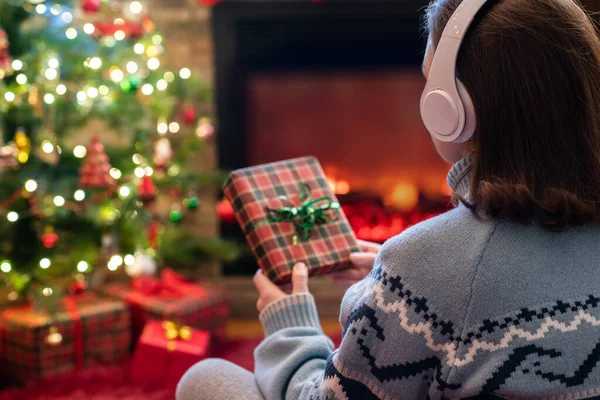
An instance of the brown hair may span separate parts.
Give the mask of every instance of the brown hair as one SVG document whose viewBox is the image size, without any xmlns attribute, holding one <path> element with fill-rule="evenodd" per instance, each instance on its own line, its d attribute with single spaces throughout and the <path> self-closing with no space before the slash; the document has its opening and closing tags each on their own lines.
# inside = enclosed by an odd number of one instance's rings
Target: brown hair
<svg viewBox="0 0 600 400">
<path fill-rule="evenodd" d="M 490 2 L 478 16 L 462 47 L 456 71 L 471 95 L 477 115 L 477 129 L 472 143 L 475 151 L 469 200 L 454 196 L 483 218 L 509 219 L 525 223 L 535 221 L 552 230 L 564 230 L 571 226 L 597 221 L 600 216 L 600 42 L 593 22 L 574 0 L 501 0 Z M 426 28 L 430 33 L 433 46 L 438 44 L 444 27 L 462 0 L 435 0 L 428 6 L 426 17 Z"/>
</svg>

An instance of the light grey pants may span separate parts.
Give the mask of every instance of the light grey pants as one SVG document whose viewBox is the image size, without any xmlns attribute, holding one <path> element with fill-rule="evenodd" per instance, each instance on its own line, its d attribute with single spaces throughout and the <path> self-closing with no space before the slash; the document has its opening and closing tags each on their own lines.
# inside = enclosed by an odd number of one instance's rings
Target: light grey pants
<svg viewBox="0 0 600 400">
<path fill-rule="evenodd" d="M 177 387 L 176 394 L 176 400 L 264 400 L 253 374 L 245 369 L 227 361 L 219 359 L 206 359 L 192 366 L 182 377 Z"/>
</svg>

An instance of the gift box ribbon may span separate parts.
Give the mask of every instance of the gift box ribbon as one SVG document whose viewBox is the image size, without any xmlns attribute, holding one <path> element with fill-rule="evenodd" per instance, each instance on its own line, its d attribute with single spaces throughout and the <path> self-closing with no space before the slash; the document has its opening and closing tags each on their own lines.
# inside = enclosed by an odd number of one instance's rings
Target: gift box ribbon
<svg viewBox="0 0 600 400">
<path fill-rule="evenodd" d="M 300 205 L 296 207 L 293 203 L 286 195 L 277 197 L 282 201 L 290 204 L 290 206 L 284 206 L 280 208 L 275 208 L 267 207 L 267 220 L 256 224 L 252 230 L 256 229 L 263 225 L 282 222 L 289 222 L 293 224 L 295 231 L 293 238 L 293 244 L 296 245 L 300 241 L 304 242 L 309 240 L 315 227 L 320 224 L 325 224 L 337 221 L 337 216 L 332 216 L 328 211 L 339 209 L 341 204 L 326 196 L 315 199 L 311 199 L 311 188 L 306 182 L 299 185 L 299 195 Z"/>
<path fill-rule="evenodd" d="M 182 277 L 171 269 L 167 267 L 162 273 L 160 279 L 147 276 L 140 276 L 133 278 L 132 284 L 135 292 L 148 296 L 171 297 L 179 298 L 185 296 L 204 297 L 205 291 L 200 286 L 186 282 Z"/>
</svg>

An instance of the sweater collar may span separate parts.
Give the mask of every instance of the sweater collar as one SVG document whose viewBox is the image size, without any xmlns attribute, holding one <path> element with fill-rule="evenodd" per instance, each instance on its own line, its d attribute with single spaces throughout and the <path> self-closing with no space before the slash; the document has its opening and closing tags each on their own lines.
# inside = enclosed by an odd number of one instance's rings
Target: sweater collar
<svg viewBox="0 0 600 400">
<path fill-rule="evenodd" d="M 468 198 L 470 192 L 472 165 L 473 167 L 473 155 L 471 154 L 454 164 L 450 170 L 447 177 L 447 182 L 450 187 L 455 193 L 464 198 Z"/>
</svg>

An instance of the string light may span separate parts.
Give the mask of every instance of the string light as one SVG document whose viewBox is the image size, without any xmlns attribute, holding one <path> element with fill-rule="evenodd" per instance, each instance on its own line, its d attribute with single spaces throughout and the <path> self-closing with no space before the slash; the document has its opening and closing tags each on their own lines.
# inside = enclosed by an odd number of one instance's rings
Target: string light
<svg viewBox="0 0 600 400">
<path fill-rule="evenodd" d="M 73 15 L 71 14 L 72 13 L 66 12 L 61 15 L 61 17 L 62 21 L 68 24 L 72 22 L 73 20 Z"/>
<path fill-rule="evenodd" d="M 18 74 L 16 78 L 17 83 L 23 85 L 26 83 L 27 83 L 27 79 L 26 75 L 22 74 Z"/>
<path fill-rule="evenodd" d="M 51 263 L 51 261 L 47 258 L 42 258 L 39 263 L 39 264 L 42 269 L 48 269 L 50 267 Z"/>
<path fill-rule="evenodd" d="M 45 288 L 44 288 L 42 292 L 44 296 L 48 297 L 52 295 L 53 294 L 53 290 L 51 288 L 47 287 Z"/>
<path fill-rule="evenodd" d="M 86 101 L 87 100 L 87 96 L 85 92 L 81 91 L 80 90 L 77 94 L 77 101 L 81 103 Z"/>
<path fill-rule="evenodd" d="M 100 95 L 105 96 L 109 93 L 109 88 L 107 86 L 103 85 L 101 85 L 98 89 Z"/>
<path fill-rule="evenodd" d="M 125 23 L 124 19 L 120 18 L 116 18 L 115 20 L 114 18 L 114 25 L 124 25 Z"/>
<path fill-rule="evenodd" d="M 114 37 L 112 36 L 107 36 L 103 38 L 103 42 L 105 46 L 109 47 L 113 47 L 116 45 L 116 41 Z"/>
<path fill-rule="evenodd" d="M 120 30 L 117 30 L 114 34 L 114 36 L 115 40 L 120 41 L 124 39 L 125 39 L 126 36 L 124 31 Z"/>
<path fill-rule="evenodd" d="M 38 4 L 35 9 L 38 14 L 44 14 L 47 10 L 47 9 L 46 5 L 42 4 Z"/>
<path fill-rule="evenodd" d="M 8 213 L 7 216 L 8 221 L 12 222 L 16 222 L 19 218 L 19 217 L 18 213 L 12 211 Z"/>
<path fill-rule="evenodd" d="M 14 101 L 16 97 L 14 93 L 9 91 L 7 92 L 6 92 L 4 96 L 7 102 L 13 102 Z"/>
<path fill-rule="evenodd" d="M 107 265 L 109 270 L 113 271 L 123 264 L 123 258 L 119 255 L 116 255 L 112 256 Z"/>
<path fill-rule="evenodd" d="M 83 201 L 85 198 L 85 193 L 83 190 L 79 189 L 74 192 L 74 199 L 77 201 Z"/>
<path fill-rule="evenodd" d="M 93 34 L 95 30 L 95 29 L 94 25 L 90 23 L 86 23 L 83 27 L 84 32 L 89 35 Z"/>
<path fill-rule="evenodd" d="M 57 70 L 53 68 L 46 69 L 44 76 L 45 74 L 46 79 L 51 80 L 55 80 L 53 79 L 57 78 L 58 74 Z"/>
<path fill-rule="evenodd" d="M 89 266 L 89 264 L 88 263 L 84 261 L 80 261 L 77 265 L 77 270 L 82 273 L 86 272 L 88 270 Z"/>
<path fill-rule="evenodd" d="M 76 29 L 72 28 L 68 28 L 65 33 L 66 37 L 71 40 L 75 39 L 77 37 L 77 33 Z"/>
<path fill-rule="evenodd" d="M 65 85 L 63 84 L 59 84 L 56 88 L 56 93 L 59 95 L 64 95 L 66 93 L 67 89 Z"/>
<path fill-rule="evenodd" d="M 55 205 L 55 206 L 59 207 L 64 206 L 65 202 L 65 199 L 61 196 L 55 196 L 53 201 Z"/>
<path fill-rule="evenodd" d="M 9 273 L 11 271 L 12 267 L 9 261 L 5 260 L 0 263 L 0 270 L 5 273 Z"/>
<path fill-rule="evenodd" d="M 166 80 L 164 79 L 159 79 L 161 80 L 157 81 L 156 86 L 158 90 L 163 91 L 167 89 L 168 84 Z"/>
<path fill-rule="evenodd" d="M 82 145 L 78 145 L 74 148 L 73 153 L 76 158 L 83 158 L 85 157 L 87 153 L 87 149 L 83 146 Z"/>
<path fill-rule="evenodd" d="M 43 152 L 49 154 L 53 152 L 54 150 L 54 146 L 50 141 L 46 140 L 42 142 L 42 148 Z"/>
<path fill-rule="evenodd" d="M 44 101 L 46 104 L 50 104 L 54 103 L 55 99 L 54 95 L 48 93 L 44 95 Z"/>
<path fill-rule="evenodd" d="M 17 59 L 16 59 L 12 62 L 11 66 L 13 70 L 18 71 L 22 69 L 23 67 L 23 62 Z"/>
<path fill-rule="evenodd" d="M 127 265 L 132 265 L 135 261 L 135 257 L 133 255 L 129 254 L 124 257 L 124 263 Z"/>
<path fill-rule="evenodd" d="M 142 4 L 138 1 L 134 1 L 130 3 L 130 10 L 133 14 L 137 14 L 141 13 L 143 9 Z"/>
<path fill-rule="evenodd" d="M 119 190 L 119 195 L 124 198 L 129 196 L 131 192 L 131 190 L 126 186 L 121 186 Z"/>
<path fill-rule="evenodd" d="M 138 71 L 138 66 L 136 62 L 132 61 L 131 61 L 127 63 L 126 68 L 129 73 L 134 73 Z"/>
<path fill-rule="evenodd" d="M 57 4 L 55 4 L 50 7 L 50 11 L 53 15 L 58 16 L 60 14 L 61 10 L 61 6 Z"/>
<path fill-rule="evenodd" d="M 134 173 L 136 177 L 141 178 L 145 176 L 145 172 L 144 168 L 140 167 L 136 167 L 138 168 L 135 168 Z"/>
<path fill-rule="evenodd" d="M 115 168 L 111 168 L 111 169 L 109 172 L 110 175 L 113 179 L 118 180 L 122 175 L 121 171 L 119 169 Z"/>
<path fill-rule="evenodd" d="M 182 68 L 179 74 L 182 79 L 187 79 L 191 77 L 191 72 L 189 68 Z"/>
<path fill-rule="evenodd" d="M 175 76 L 172 72 L 168 71 L 164 73 L 164 79 L 168 82 L 173 82 L 175 78 Z"/>
<path fill-rule="evenodd" d="M 99 93 L 97 88 L 91 87 L 87 89 L 87 95 L 92 99 L 97 97 Z"/>
<path fill-rule="evenodd" d="M 148 84 L 144 84 L 141 90 L 144 95 L 150 95 L 152 94 L 154 90 L 152 85 Z"/>
<path fill-rule="evenodd" d="M 163 135 L 167 133 L 168 129 L 168 126 L 166 122 L 160 122 L 157 126 L 157 130 L 159 134 Z"/>
<path fill-rule="evenodd" d="M 24 186 L 26 191 L 30 192 L 30 193 L 35 191 L 37 189 L 38 185 L 36 181 L 31 179 L 26 181 Z"/>
<path fill-rule="evenodd" d="M 86 61 L 85 65 L 95 70 L 100 68 L 102 65 L 102 60 L 98 57 L 94 57 Z"/>
<path fill-rule="evenodd" d="M 123 72 L 118 67 L 114 66 L 115 67 L 111 67 L 110 72 L 110 79 L 117 83 L 123 80 L 124 76 Z"/>
<path fill-rule="evenodd" d="M 180 125 L 176 122 L 171 122 L 169 125 L 169 130 L 171 133 L 175 133 L 179 132 L 180 128 Z"/>
<path fill-rule="evenodd" d="M 160 61 L 156 58 L 151 58 L 147 61 L 147 65 L 150 70 L 154 70 L 158 69 L 160 65 Z"/>
<path fill-rule="evenodd" d="M 55 69 L 59 68 L 59 60 L 56 58 L 52 58 L 48 60 L 48 66 Z"/>
<path fill-rule="evenodd" d="M 135 164 L 139 165 L 143 161 L 143 157 L 138 153 L 136 153 L 132 156 L 132 160 Z"/>
<path fill-rule="evenodd" d="M 146 167 L 145 167 L 144 171 L 146 176 L 152 176 L 154 171 L 153 172 L 153 168 L 149 166 L 148 166 Z"/>
<path fill-rule="evenodd" d="M 145 47 L 144 45 L 140 43 L 136 43 L 134 46 L 134 52 L 139 55 L 143 54 L 145 51 Z"/>
<path fill-rule="evenodd" d="M 160 45 L 162 43 L 163 39 L 160 35 L 157 34 L 152 37 L 152 42 L 156 45 Z"/>
</svg>

